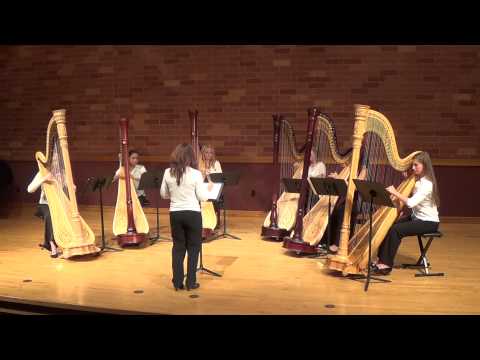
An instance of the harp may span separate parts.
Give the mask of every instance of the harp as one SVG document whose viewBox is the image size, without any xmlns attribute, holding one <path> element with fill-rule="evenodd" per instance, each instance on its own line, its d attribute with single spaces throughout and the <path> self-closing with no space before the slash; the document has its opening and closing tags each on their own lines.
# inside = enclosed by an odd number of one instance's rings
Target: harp
<svg viewBox="0 0 480 360">
<path fill-rule="evenodd" d="M 134 183 L 130 176 L 126 177 L 126 174 L 130 174 L 128 155 L 128 120 L 123 118 L 119 121 L 120 135 L 121 164 L 120 171 L 120 175 L 118 181 L 118 187 L 117 198 L 113 222 L 113 233 L 117 238 L 118 244 L 122 247 L 140 245 L 144 243 L 147 239 L 147 235 L 149 231 L 149 225 L 140 203 L 136 194 Z"/>
<path fill-rule="evenodd" d="M 283 240 L 283 237 L 287 236 L 294 225 L 299 195 L 285 192 L 285 188 L 281 178 L 301 178 L 303 168 L 302 163 L 304 155 L 305 144 L 299 149 L 296 145 L 295 133 L 292 126 L 282 115 L 273 114 L 273 158 L 274 172 L 278 174 L 277 183 L 274 185 L 275 189 L 272 198 L 272 205 L 271 210 L 266 217 L 261 230 L 261 237 L 267 239 Z"/>
<path fill-rule="evenodd" d="M 309 196 L 305 196 L 299 203 L 299 208 L 305 209 L 303 213 L 297 212 L 295 229 L 296 231 L 292 238 L 285 239 L 283 247 L 297 253 L 314 254 L 318 252 L 318 246 L 328 226 L 328 196 L 320 196 L 315 204 L 314 200 L 315 196 L 312 192 L 309 192 Z M 350 163 L 352 155 L 352 148 L 342 153 L 338 150 L 338 146 L 335 127 L 329 116 L 323 113 L 319 113 L 316 117 L 316 124 L 313 132 L 312 151 L 316 156 L 317 161 L 322 161 L 326 166 L 326 175 L 332 172 L 338 173 L 338 178 L 347 180 L 350 172 Z M 331 196 L 331 210 L 332 212 L 338 199 L 337 196 Z M 308 190 L 308 170 L 306 174 L 302 174 L 302 183 L 305 182 Z"/>
<path fill-rule="evenodd" d="M 64 258 L 68 258 L 98 253 L 100 249 L 95 245 L 95 237 L 90 227 L 79 214 L 74 186 L 68 147 L 65 110 L 54 110 L 48 125 L 46 143 L 46 153 L 36 152 L 35 156 L 39 169 L 40 175 L 45 176 L 50 172 L 55 180 L 41 184 L 48 202 L 51 217 L 54 237 L 57 244 L 62 250 Z"/>
<path fill-rule="evenodd" d="M 211 237 L 214 233 L 215 228 L 217 224 L 218 219 L 212 202 L 208 201 L 199 202 L 201 206 L 202 224 L 202 237 L 205 238 Z M 197 160 L 198 168 L 202 173 L 204 179 L 206 175 L 206 168 L 205 163 L 200 153 L 200 146 L 198 138 L 198 110 L 192 111 L 189 110 L 188 112 L 191 124 L 191 141 L 194 152 Z"/>
<path fill-rule="evenodd" d="M 328 269 L 340 271 L 345 275 L 362 273 L 368 267 L 368 215 L 369 205 L 358 200 L 354 204 L 355 185 L 352 180 L 357 177 L 358 170 L 362 166 L 367 172 L 367 180 L 395 186 L 398 191 L 406 196 L 410 195 L 415 183 L 415 179 L 413 175 L 407 178 L 402 177 L 402 173 L 410 169 L 414 157 L 419 151 L 414 152 L 401 159 L 399 155 L 394 132 L 389 120 L 382 114 L 365 105 L 355 105 L 355 121 L 353 139 L 353 150 L 344 215 L 342 224 L 339 249 L 338 254 L 327 259 Z M 399 215 L 399 209 L 403 205 L 398 200 L 394 200 L 398 208 L 392 208 L 374 205 L 372 221 L 372 253 L 376 253 L 386 234 Z M 356 208 L 358 212 L 358 219 L 351 230 L 350 226 L 352 211 Z"/>
</svg>

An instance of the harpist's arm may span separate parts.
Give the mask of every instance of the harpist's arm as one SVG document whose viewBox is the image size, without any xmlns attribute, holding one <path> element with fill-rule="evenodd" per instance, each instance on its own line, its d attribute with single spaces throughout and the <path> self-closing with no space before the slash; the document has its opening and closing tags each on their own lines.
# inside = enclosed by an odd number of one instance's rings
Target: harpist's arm
<svg viewBox="0 0 480 360">
<path fill-rule="evenodd" d="M 42 177 L 40 173 L 37 173 L 33 180 L 32 181 L 28 186 L 27 191 L 30 193 L 34 193 L 43 183 L 47 181 L 51 181 L 53 178 L 52 174 L 50 173 L 49 172 L 46 176 Z"/>
</svg>

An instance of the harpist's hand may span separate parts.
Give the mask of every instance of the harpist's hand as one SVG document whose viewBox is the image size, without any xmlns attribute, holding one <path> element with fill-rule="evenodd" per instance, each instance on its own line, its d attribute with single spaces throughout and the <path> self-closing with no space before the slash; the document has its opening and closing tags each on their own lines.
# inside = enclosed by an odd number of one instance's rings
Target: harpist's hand
<svg viewBox="0 0 480 360">
<path fill-rule="evenodd" d="M 388 192 L 392 195 L 396 196 L 397 194 L 397 192 L 394 186 L 390 185 L 392 186 L 387 187 L 386 190 Z"/>
<path fill-rule="evenodd" d="M 402 175 L 404 178 L 408 178 L 409 174 L 408 175 L 408 171 L 404 171 L 403 173 L 402 171 Z"/>
<path fill-rule="evenodd" d="M 53 176 L 50 172 L 44 177 L 43 182 L 50 182 L 54 181 L 54 177 Z"/>
<path fill-rule="evenodd" d="M 329 174 L 328 177 L 332 178 L 336 178 L 338 177 L 338 173 L 337 172 L 333 172 Z"/>
</svg>

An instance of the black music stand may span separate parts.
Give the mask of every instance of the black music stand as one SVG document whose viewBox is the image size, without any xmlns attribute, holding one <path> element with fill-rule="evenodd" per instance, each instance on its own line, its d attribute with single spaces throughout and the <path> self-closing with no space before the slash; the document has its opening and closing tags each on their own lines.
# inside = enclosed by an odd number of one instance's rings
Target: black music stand
<svg viewBox="0 0 480 360">
<path fill-rule="evenodd" d="M 110 251 L 123 251 L 123 249 L 114 248 L 106 245 L 104 229 L 104 221 L 103 198 L 103 188 L 109 187 L 112 182 L 113 178 L 111 177 L 92 177 L 87 180 L 87 184 L 90 185 L 91 192 L 94 192 L 98 190 L 99 194 L 99 198 L 101 221 L 101 237 L 102 241 L 101 252 Z"/>
<path fill-rule="evenodd" d="M 238 184 L 240 175 L 234 171 L 230 173 L 214 173 L 209 175 L 212 182 L 217 183 L 222 183 L 226 186 L 234 186 Z M 225 196 L 223 196 L 223 233 L 222 233 L 213 237 L 212 236 L 212 240 L 220 238 L 229 238 L 238 240 L 242 240 L 240 238 L 231 234 L 227 233 L 226 209 L 225 202 Z"/>
<path fill-rule="evenodd" d="M 354 179 L 353 181 L 363 200 L 370 203 L 369 212 L 369 233 L 368 266 L 367 275 L 355 275 L 351 277 L 353 280 L 366 279 L 364 290 L 368 292 L 368 287 L 371 279 L 373 279 L 384 283 L 391 282 L 390 280 L 373 277 L 371 275 L 371 253 L 372 231 L 373 204 L 395 208 L 396 207 L 392 202 L 390 195 L 385 189 L 384 184 L 355 179 Z"/>
<path fill-rule="evenodd" d="M 329 178 L 324 178 L 312 177 L 308 179 L 309 183 L 312 190 L 316 195 L 328 195 L 328 212 L 327 235 L 326 253 L 328 257 L 329 248 L 331 243 L 331 226 L 330 222 L 331 212 L 331 196 L 345 196 L 347 191 L 347 187 L 345 181 L 341 179 Z"/>
<path fill-rule="evenodd" d="M 139 190 L 150 189 L 154 189 L 156 196 L 155 195 L 156 201 L 156 236 L 150 238 L 151 242 L 150 245 L 154 244 L 160 240 L 166 240 L 170 241 L 171 239 L 164 237 L 160 237 L 159 227 L 160 229 L 159 220 L 159 210 L 160 194 L 160 190 L 163 173 L 160 169 L 155 171 L 148 171 L 142 175 L 139 184 Z"/>
<path fill-rule="evenodd" d="M 282 181 L 285 187 L 285 191 L 289 193 L 300 193 L 301 189 L 301 184 L 302 180 L 301 179 L 291 178 L 282 178 Z"/>
</svg>

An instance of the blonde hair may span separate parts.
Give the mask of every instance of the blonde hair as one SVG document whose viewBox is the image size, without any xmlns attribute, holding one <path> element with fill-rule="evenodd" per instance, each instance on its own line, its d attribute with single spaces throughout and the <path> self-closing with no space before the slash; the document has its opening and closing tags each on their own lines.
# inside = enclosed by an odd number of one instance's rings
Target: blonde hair
<svg viewBox="0 0 480 360">
<path fill-rule="evenodd" d="M 205 169 L 210 169 L 215 164 L 216 160 L 215 150 L 213 146 L 210 144 L 206 144 L 201 147 L 201 154 Z M 211 150 L 213 155 L 211 160 L 207 161 L 205 157 L 205 153 L 207 150 Z"/>
</svg>

